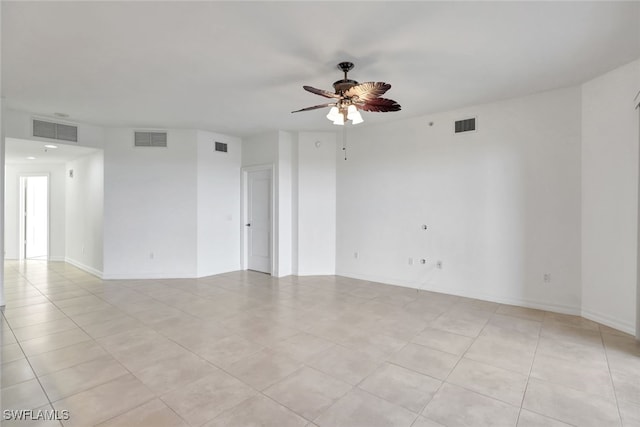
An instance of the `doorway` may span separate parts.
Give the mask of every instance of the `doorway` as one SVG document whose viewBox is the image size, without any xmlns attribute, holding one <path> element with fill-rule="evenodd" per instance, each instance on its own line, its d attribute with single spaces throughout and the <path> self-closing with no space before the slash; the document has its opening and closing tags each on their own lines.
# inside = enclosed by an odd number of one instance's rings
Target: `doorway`
<svg viewBox="0 0 640 427">
<path fill-rule="evenodd" d="M 32 259 L 47 260 L 49 255 L 49 175 L 31 175 L 29 176 L 20 176 L 20 200 L 19 204 L 20 208 L 20 259 Z"/>
<path fill-rule="evenodd" d="M 273 192 L 272 167 L 244 169 L 245 191 L 244 235 L 245 249 L 245 267 L 250 270 L 272 274 L 273 225 L 273 207 L 272 198 Z"/>
</svg>

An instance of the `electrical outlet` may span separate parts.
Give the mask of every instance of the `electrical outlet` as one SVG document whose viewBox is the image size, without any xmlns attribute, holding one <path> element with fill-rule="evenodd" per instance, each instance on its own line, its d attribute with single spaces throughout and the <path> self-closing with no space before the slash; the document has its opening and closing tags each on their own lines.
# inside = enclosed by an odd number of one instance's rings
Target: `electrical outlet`
<svg viewBox="0 0 640 427">
<path fill-rule="evenodd" d="M 551 281 L 551 274 L 549 273 L 545 273 L 543 277 L 544 282 L 546 283 L 550 283 Z"/>
<path fill-rule="evenodd" d="M 413 265 L 414 261 L 412 257 L 409 257 L 408 259 L 408 263 L 409 265 Z"/>
<path fill-rule="evenodd" d="M 436 263 L 436 267 L 439 269 L 442 269 L 443 268 L 443 264 L 442 261 L 437 261 Z"/>
<path fill-rule="evenodd" d="M 426 259 L 421 259 L 420 262 L 422 264 L 426 264 Z"/>
<path fill-rule="evenodd" d="M 423 224 L 421 228 L 426 231 L 428 228 L 429 227 L 425 224 Z"/>
</svg>

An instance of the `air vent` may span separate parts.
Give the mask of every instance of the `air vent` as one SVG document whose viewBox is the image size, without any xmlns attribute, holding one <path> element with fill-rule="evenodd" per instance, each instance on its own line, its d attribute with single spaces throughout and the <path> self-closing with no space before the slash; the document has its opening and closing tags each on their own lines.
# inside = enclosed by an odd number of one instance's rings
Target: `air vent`
<svg viewBox="0 0 640 427">
<path fill-rule="evenodd" d="M 137 147 L 167 147 L 167 132 L 155 132 L 135 131 L 134 140 L 134 145 Z"/>
<path fill-rule="evenodd" d="M 33 136 L 38 137 L 68 141 L 77 142 L 77 127 L 69 125 L 38 120 L 33 119 Z"/>
<path fill-rule="evenodd" d="M 217 142 L 216 140 L 215 145 L 215 151 L 222 152 L 228 152 L 228 145 L 227 143 Z"/>
<path fill-rule="evenodd" d="M 455 122 L 455 133 L 467 132 L 476 130 L 476 118 L 470 118 L 468 119 L 460 120 Z"/>
</svg>

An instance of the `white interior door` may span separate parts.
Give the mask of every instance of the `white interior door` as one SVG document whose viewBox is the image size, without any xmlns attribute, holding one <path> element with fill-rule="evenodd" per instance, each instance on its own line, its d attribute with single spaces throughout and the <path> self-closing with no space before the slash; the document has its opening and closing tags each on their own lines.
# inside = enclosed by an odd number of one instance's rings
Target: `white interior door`
<svg viewBox="0 0 640 427">
<path fill-rule="evenodd" d="M 48 215 L 48 176 L 31 176 L 22 178 L 23 187 L 22 192 L 23 201 L 21 205 L 23 208 L 23 222 L 22 239 L 24 246 L 23 252 L 24 258 L 31 259 L 48 259 L 48 228 L 49 224 Z"/>
<path fill-rule="evenodd" d="M 268 273 L 271 273 L 271 191 L 272 187 L 270 170 L 260 170 L 247 172 L 247 221 L 246 225 L 247 231 L 247 269 Z"/>
</svg>

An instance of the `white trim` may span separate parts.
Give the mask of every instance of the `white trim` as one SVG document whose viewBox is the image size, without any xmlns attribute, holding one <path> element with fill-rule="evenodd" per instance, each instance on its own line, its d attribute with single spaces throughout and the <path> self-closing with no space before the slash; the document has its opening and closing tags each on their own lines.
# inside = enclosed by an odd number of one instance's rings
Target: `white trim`
<svg viewBox="0 0 640 427">
<path fill-rule="evenodd" d="M 104 275 L 103 272 L 96 269 L 92 267 L 86 265 L 80 262 L 67 257 L 65 257 L 64 260 L 65 262 L 70 264 L 95 276 L 101 279 L 104 279 Z"/>
<path fill-rule="evenodd" d="M 397 281 L 392 279 L 355 273 L 343 272 L 336 272 L 336 275 L 346 277 L 358 279 L 421 290 L 446 294 L 483 300 L 502 304 L 513 305 L 571 315 L 581 315 L 580 307 L 519 298 L 504 297 L 478 292 L 469 292 L 465 290 L 457 289 L 445 288 L 422 283 L 418 284 Z"/>
<path fill-rule="evenodd" d="M 631 323 L 626 322 L 616 318 L 583 308 L 581 312 L 581 316 L 585 318 L 621 331 L 629 334 L 634 335 L 635 331 L 635 326 Z"/>
<path fill-rule="evenodd" d="M 142 280 L 165 279 L 195 279 L 200 278 L 195 274 L 186 274 L 183 272 L 181 273 L 110 273 L 102 274 L 101 277 L 104 280 Z"/>
<path fill-rule="evenodd" d="M 278 221 L 277 212 L 276 183 L 276 168 L 274 163 L 265 164 L 246 166 L 241 168 L 241 243 L 241 263 L 240 267 L 243 271 L 248 269 L 248 234 L 246 228 L 246 224 L 248 220 L 248 199 L 248 172 L 271 170 L 271 266 L 271 270 L 269 274 L 274 277 L 278 277 L 278 230 L 277 225 Z"/>
</svg>

